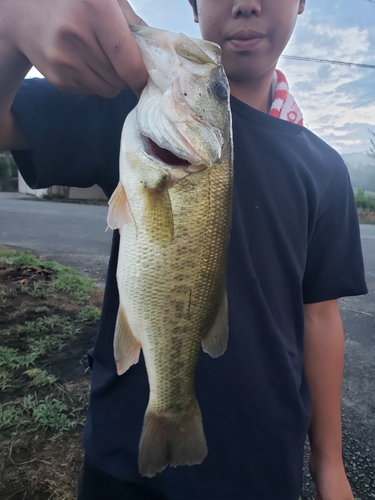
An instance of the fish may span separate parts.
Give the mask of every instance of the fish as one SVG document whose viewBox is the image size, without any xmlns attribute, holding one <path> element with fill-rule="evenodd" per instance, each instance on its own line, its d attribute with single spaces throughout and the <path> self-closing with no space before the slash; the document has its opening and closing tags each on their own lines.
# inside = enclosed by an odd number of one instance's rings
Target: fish
<svg viewBox="0 0 375 500">
<path fill-rule="evenodd" d="M 137 105 L 126 118 L 121 136 L 119 183 L 109 201 L 107 225 L 120 231 L 119 253 L 116 276 L 119 294 L 119 304 L 114 337 L 114 356 L 118 375 L 122 375 L 138 361 L 142 349 L 147 372 L 150 392 L 138 452 L 138 468 L 141 476 L 152 477 L 169 466 L 201 464 L 208 453 L 200 409 L 195 394 L 194 384 L 195 370 L 200 348 L 214 358 L 222 355 L 228 346 L 228 311 L 225 276 L 231 223 L 233 177 L 233 155 L 229 84 L 221 62 L 221 49 L 217 44 L 146 26 L 130 26 L 140 49 L 149 77 Z"/>
</svg>

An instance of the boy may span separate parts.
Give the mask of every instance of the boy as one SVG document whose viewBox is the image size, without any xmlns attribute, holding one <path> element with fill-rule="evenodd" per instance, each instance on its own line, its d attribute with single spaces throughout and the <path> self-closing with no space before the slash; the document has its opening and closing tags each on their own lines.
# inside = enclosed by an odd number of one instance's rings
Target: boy
<svg viewBox="0 0 375 500">
<path fill-rule="evenodd" d="M 152 479 L 140 478 L 137 469 L 138 440 L 149 393 L 143 360 L 121 377 L 116 375 L 111 344 L 119 300 L 115 278 L 119 234 L 114 235 L 102 316 L 92 361 L 93 377 L 89 412 L 84 435 L 86 454 L 79 499 L 83 500 L 156 499 L 297 500 L 300 494 L 304 440 L 309 429 L 312 452 L 310 466 L 317 490 L 316 500 L 354 500 L 342 463 L 341 444 L 340 396 L 343 364 L 343 335 L 337 300 L 340 296 L 366 293 L 355 205 L 347 171 L 338 154 L 302 126 L 299 110 L 288 93 L 279 109 L 276 93 L 285 87 L 282 75 L 274 73 L 277 61 L 291 36 L 297 16 L 303 12 L 306 0 L 189 0 L 204 38 L 219 43 L 223 50 L 223 63 L 231 85 L 235 158 L 233 222 L 227 272 L 230 336 L 227 354 L 214 361 L 202 353 L 197 364 L 196 387 L 210 454 L 200 466 L 169 468 Z M 14 155 L 27 182 L 36 188 L 53 184 L 88 186 L 97 182 L 109 197 L 117 183 L 119 136 L 125 116 L 137 103 L 132 91 L 117 92 L 128 86 L 138 95 L 147 77 L 126 22 L 141 23 L 126 1 L 62 0 L 51 8 L 49 0 L 30 2 L 3 0 L 0 40 L 0 149 L 15 149 Z M 16 92 L 32 62 L 58 88 L 80 94 L 94 93 L 114 100 L 60 93 L 46 82 L 27 82 Z M 293 123 L 269 115 L 284 115 Z"/>
</svg>

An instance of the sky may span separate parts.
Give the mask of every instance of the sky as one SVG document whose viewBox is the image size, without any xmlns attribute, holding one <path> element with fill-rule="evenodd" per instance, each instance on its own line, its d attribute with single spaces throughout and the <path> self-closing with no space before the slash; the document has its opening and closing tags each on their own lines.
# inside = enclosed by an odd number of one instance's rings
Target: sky
<svg viewBox="0 0 375 500">
<path fill-rule="evenodd" d="M 278 66 L 287 76 L 291 91 L 304 114 L 305 125 L 341 153 L 347 154 L 366 151 L 370 148 L 370 130 L 375 131 L 375 69 L 291 60 L 280 58 Z M 306 10 L 298 19 L 295 31 L 283 54 L 289 55 L 341 61 L 359 64 L 375 65 L 375 0 L 306 0 Z M 131 0 L 132 7 L 149 25 L 177 32 L 182 32 L 189 36 L 200 37 L 199 28 L 193 21 L 192 13 L 188 0 Z M 30 75 L 37 75 L 35 69 Z"/>
</svg>

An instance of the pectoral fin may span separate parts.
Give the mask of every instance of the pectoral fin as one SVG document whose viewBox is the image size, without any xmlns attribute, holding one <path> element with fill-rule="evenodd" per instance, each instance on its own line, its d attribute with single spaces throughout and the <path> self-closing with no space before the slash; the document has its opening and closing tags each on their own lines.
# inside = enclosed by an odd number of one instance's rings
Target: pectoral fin
<svg viewBox="0 0 375 500">
<path fill-rule="evenodd" d="M 202 347 L 204 352 L 208 353 L 211 357 L 216 358 L 220 356 L 225 352 L 227 348 L 228 336 L 228 314 L 227 295 L 225 290 L 223 299 L 217 315 L 213 325 L 207 333 L 202 339 Z"/>
<path fill-rule="evenodd" d="M 166 186 L 161 185 L 161 186 L 155 189 L 146 188 L 147 190 L 147 198 L 145 218 L 148 230 L 155 242 L 162 244 L 170 244 L 174 238 L 174 222 L 171 202 L 168 190 Z"/>
<path fill-rule="evenodd" d="M 107 217 L 107 223 L 110 229 L 118 229 L 125 225 L 129 221 L 130 213 L 126 195 L 125 190 L 121 181 L 119 181 L 118 185 L 112 195 L 108 203 L 109 205 L 109 209 Z"/>
<path fill-rule="evenodd" d="M 124 373 L 133 365 L 138 363 L 141 347 L 139 343 L 134 337 L 130 329 L 130 328 L 124 311 L 120 304 L 118 312 L 115 330 L 114 343 L 114 353 L 118 376 Z"/>
</svg>

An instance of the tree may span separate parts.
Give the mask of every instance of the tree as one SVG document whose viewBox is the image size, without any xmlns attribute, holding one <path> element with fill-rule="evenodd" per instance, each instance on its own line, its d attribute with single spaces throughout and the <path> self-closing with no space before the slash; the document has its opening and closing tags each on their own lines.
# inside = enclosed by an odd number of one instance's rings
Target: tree
<svg viewBox="0 0 375 500">
<path fill-rule="evenodd" d="M 13 170 L 13 166 L 12 164 L 14 163 L 13 159 L 12 159 L 9 151 L 2 151 L 4 152 L 0 152 L 0 178 L 7 179 L 8 179 L 12 178 Z"/>
</svg>

